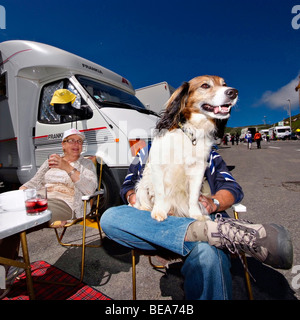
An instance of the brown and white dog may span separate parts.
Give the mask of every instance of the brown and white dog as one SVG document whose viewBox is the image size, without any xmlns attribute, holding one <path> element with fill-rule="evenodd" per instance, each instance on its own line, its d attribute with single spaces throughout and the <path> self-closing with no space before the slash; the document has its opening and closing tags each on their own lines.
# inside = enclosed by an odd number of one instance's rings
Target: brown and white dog
<svg viewBox="0 0 300 320">
<path fill-rule="evenodd" d="M 215 76 L 199 76 L 185 83 L 175 91 L 168 101 L 164 114 L 156 126 L 157 132 L 152 144 L 147 162 L 142 177 L 136 188 L 136 208 L 151 211 L 152 218 L 161 221 L 165 220 L 168 214 L 191 217 L 197 219 L 209 219 L 206 211 L 198 201 L 208 158 L 214 141 L 215 119 L 229 119 L 230 111 L 237 101 L 238 93 L 236 89 L 227 86 L 223 78 Z"/>
</svg>

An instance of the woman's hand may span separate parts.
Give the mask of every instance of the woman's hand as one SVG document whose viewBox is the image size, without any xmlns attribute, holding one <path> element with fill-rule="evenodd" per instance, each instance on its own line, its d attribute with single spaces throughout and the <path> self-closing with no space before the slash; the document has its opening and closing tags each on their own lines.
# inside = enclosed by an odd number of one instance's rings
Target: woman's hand
<svg viewBox="0 0 300 320">
<path fill-rule="evenodd" d="M 73 168 L 65 159 L 56 154 L 53 154 L 49 156 L 48 162 L 49 168 L 57 168 L 63 170 L 65 170 L 67 173 L 71 171 Z"/>
</svg>

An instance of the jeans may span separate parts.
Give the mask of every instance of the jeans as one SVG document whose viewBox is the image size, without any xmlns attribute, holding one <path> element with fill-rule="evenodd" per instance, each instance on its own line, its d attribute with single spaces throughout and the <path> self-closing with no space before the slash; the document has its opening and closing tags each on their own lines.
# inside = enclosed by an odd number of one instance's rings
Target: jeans
<svg viewBox="0 0 300 320">
<path fill-rule="evenodd" d="M 107 237 L 131 249 L 154 250 L 166 249 L 183 256 L 184 262 L 181 272 L 184 278 L 184 287 L 186 299 L 197 300 L 226 300 L 232 298 L 232 281 L 230 271 L 231 264 L 229 255 L 222 250 L 216 248 L 210 245 L 206 242 L 188 242 L 184 241 L 187 229 L 195 219 L 169 216 L 165 221 L 159 222 L 152 218 L 149 211 L 142 211 L 132 207 L 126 205 L 122 206 L 109 208 L 101 217 L 101 226 Z"/>
</svg>

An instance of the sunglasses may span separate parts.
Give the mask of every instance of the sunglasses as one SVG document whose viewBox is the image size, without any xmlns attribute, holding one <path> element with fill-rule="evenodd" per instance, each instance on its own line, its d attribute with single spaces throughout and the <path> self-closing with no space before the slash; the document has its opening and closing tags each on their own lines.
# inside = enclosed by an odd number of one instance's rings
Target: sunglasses
<svg viewBox="0 0 300 320">
<path fill-rule="evenodd" d="M 67 143 L 73 144 L 78 143 L 76 144 L 82 145 L 83 144 L 83 140 L 68 139 L 69 140 L 64 140 L 64 142 L 69 142 Z"/>
</svg>

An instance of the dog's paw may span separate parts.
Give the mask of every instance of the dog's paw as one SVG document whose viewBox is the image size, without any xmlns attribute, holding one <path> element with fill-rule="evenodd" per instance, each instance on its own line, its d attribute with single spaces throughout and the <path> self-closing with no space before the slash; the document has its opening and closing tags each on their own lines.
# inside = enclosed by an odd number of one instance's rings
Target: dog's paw
<svg viewBox="0 0 300 320">
<path fill-rule="evenodd" d="M 167 213 L 166 213 L 161 210 L 154 209 L 153 211 L 152 209 L 151 216 L 152 218 L 160 222 L 160 221 L 164 221 L 167 217 Z"/>
</svg>

